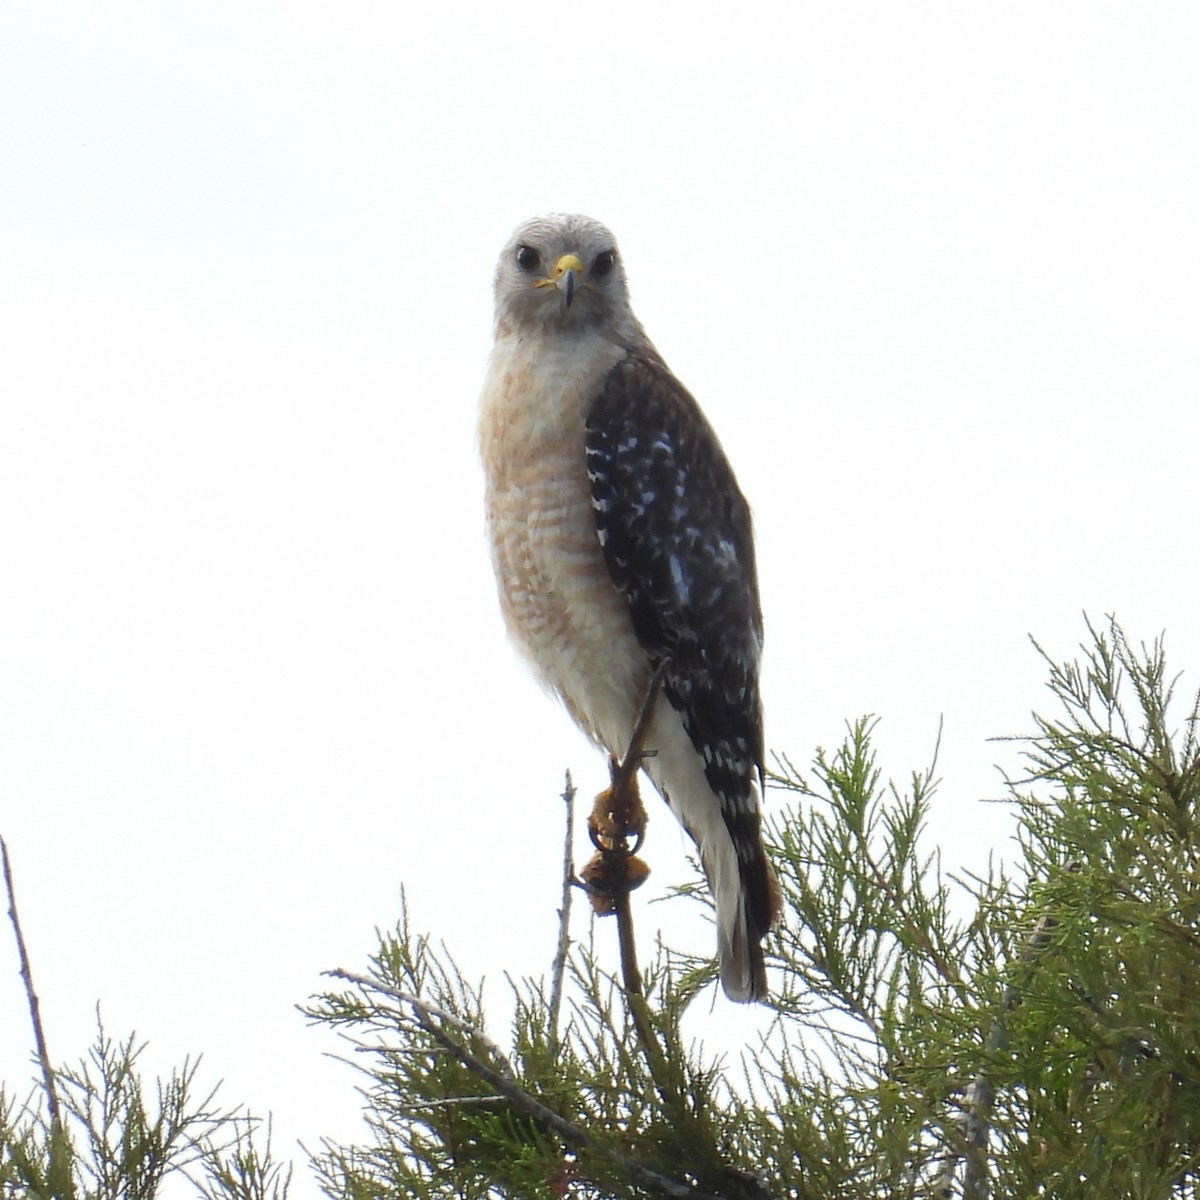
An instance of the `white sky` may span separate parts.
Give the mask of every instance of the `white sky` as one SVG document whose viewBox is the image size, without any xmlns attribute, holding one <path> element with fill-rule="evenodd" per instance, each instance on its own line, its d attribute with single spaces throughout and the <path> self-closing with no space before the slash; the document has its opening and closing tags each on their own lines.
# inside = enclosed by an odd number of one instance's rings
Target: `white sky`
<svg viewBox="0 0 1200 1200">
<path fill-rule="evenodd" d="M 1116 612 L 1137 639 L 1165 631 L 1186 689 L 1200 684 L 1195 522 L 1200 368 L 1200 8 L 1192 4 L 1037 3 L 771 5 L 7 4 L 0 11 L 0 829 L 10 846 L 51 1049 L 62 1060 L 84 1053 L 99 1000 L 111 1032 L 148 1037 L 155 1068 L 201 1051 L 226 1100 L 275 1114 L 277 1148 L 358 1132 L 356 1080 L 294 1011 L 332 966 L 360 967 L 407 885 L 416 923 L 445 937 L 468 975 L 541 974 L 553 953 L 563 768 L 590 794 L 604 783 L 604 764 L 525 675 L 504 641 L 482 537 L 474 411 L 490 340 L 491 270 L 511 227 L 536 211 L 578 209 L 605 220 L 620 238 L 638 312 L 666 358 L 711 414 L 756 511 L 767 631 L 768 743 L 803 764 L 858 714 L 879 713 L 882 767 L 899 781 L 927 763 L 944 713 L 940 796 L 928 834 L 951 868 L 1008 852 L 1009 815 L 979 800 L 999 793 L 994 735 L 1026 731 L 1046 674 L 1026 635 L 1067 656 L 1085 633 L 1080 613 Z M 0 1075 L 21 1091 L 31 1072 L 24 1001 L 7 932 L 0 933 Z M 647 845 L 658 888 L 684 879 L 682 838 L 664 812 Z M 639 918 L 647 949 L 657 921 L 706 946 L 692 911 L 656 905 Z M 748 1029 L 754 1017 L 718 1004 L 715 1025 Z"/>
</svg>

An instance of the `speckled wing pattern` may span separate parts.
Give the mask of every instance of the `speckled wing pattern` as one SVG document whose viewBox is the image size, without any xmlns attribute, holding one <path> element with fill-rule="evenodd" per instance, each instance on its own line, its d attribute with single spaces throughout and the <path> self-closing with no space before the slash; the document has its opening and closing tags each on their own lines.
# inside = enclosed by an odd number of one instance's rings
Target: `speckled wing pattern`
<svg viewBox="0 0 1200 1200">
<path fill-rule="evenodd" d="M 753 939 L 757 939 L 772 924 L 775 903 L 760 840 L 760 816 L 754 784 L 764 757 L 759 677 L 762 630 L 750 511 L 718 440 L 694 399 L 656 358 L 633 353 L 611 370 L 586 419 L 587 464 L 598 534 L 611 578 L 628 600 L 634 631 L 653 668 L 667 659 L 662 690 L 704 762 L 705 772 L 736 850 Z"/>
</svg>

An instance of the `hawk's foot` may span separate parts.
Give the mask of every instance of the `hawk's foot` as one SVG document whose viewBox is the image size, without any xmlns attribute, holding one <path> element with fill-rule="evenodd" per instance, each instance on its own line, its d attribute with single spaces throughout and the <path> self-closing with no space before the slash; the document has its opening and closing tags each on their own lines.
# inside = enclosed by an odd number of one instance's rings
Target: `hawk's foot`
<svg viewBox="0 0 1200 1200">
<path fill-rule="evenodd" d="M 587 893 L 595 913 L 599 916 L 613 915 L 616 911 L 616 901 L 618 896 L 629 892 L 640 886 L 650 874 L 650 869 L 644 861 L 632 853 L 621 857 L 610 852 L 598 851 L 580 872 L 579 882 Z"/>
<path fill-rule="evenodd" d="M 599 851 L 623 850 L 625 839 L 633 838 L 634 844 L 628 853 L 636 853 L 644 839 L 648 816 L 639 792 L 636 776 L 631 776 L 623 783 L 617 783 L 601 792 L 596 798 L 588 823 L 589 836 Z"/>
</svg>

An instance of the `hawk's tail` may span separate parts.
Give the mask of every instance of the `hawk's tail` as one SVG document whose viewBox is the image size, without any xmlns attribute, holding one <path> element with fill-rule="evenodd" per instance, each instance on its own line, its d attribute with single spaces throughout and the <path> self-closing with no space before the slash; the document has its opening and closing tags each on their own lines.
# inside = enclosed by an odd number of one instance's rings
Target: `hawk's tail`
<svg viewBox="0 0 1200 1200">
<path fill-rule="evenodd" d="M 760 843 L 738 845 L 729 837 L 712 857 L 702 855 L 717 909 L 718 961 L 721 984 L 730 999 L 738 1002 L 765 1001 L 768 991 L 762 940 L 779 915 L 780 899 L 778 884 Z"/>
</svg>

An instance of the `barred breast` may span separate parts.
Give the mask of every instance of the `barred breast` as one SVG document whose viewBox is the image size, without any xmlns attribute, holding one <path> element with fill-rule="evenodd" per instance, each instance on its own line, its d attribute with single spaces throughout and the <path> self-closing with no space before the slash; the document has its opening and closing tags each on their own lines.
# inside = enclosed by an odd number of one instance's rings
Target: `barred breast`
<svg viewBox="0 0 1200 1200">
<path fill-rule="evenodd" d="M 544 685 L 561 697 L 581 727 L 605 750 L 627 744 L 636 715 L 634 708 L 650 677 L 647 659 L 634 634 L 627 602 L 611 580 L 598 537 L 586 463 L 585 417 L 609 370 L 626 355 L 607 341 L 572 336 L 569 347 L 553 338 L 508 337 L 496 342 L 482 396 L 479 441 L 485 468 L 487 532 L 497 578 L 502 611 L 511 636 Z"/>
</svg>

